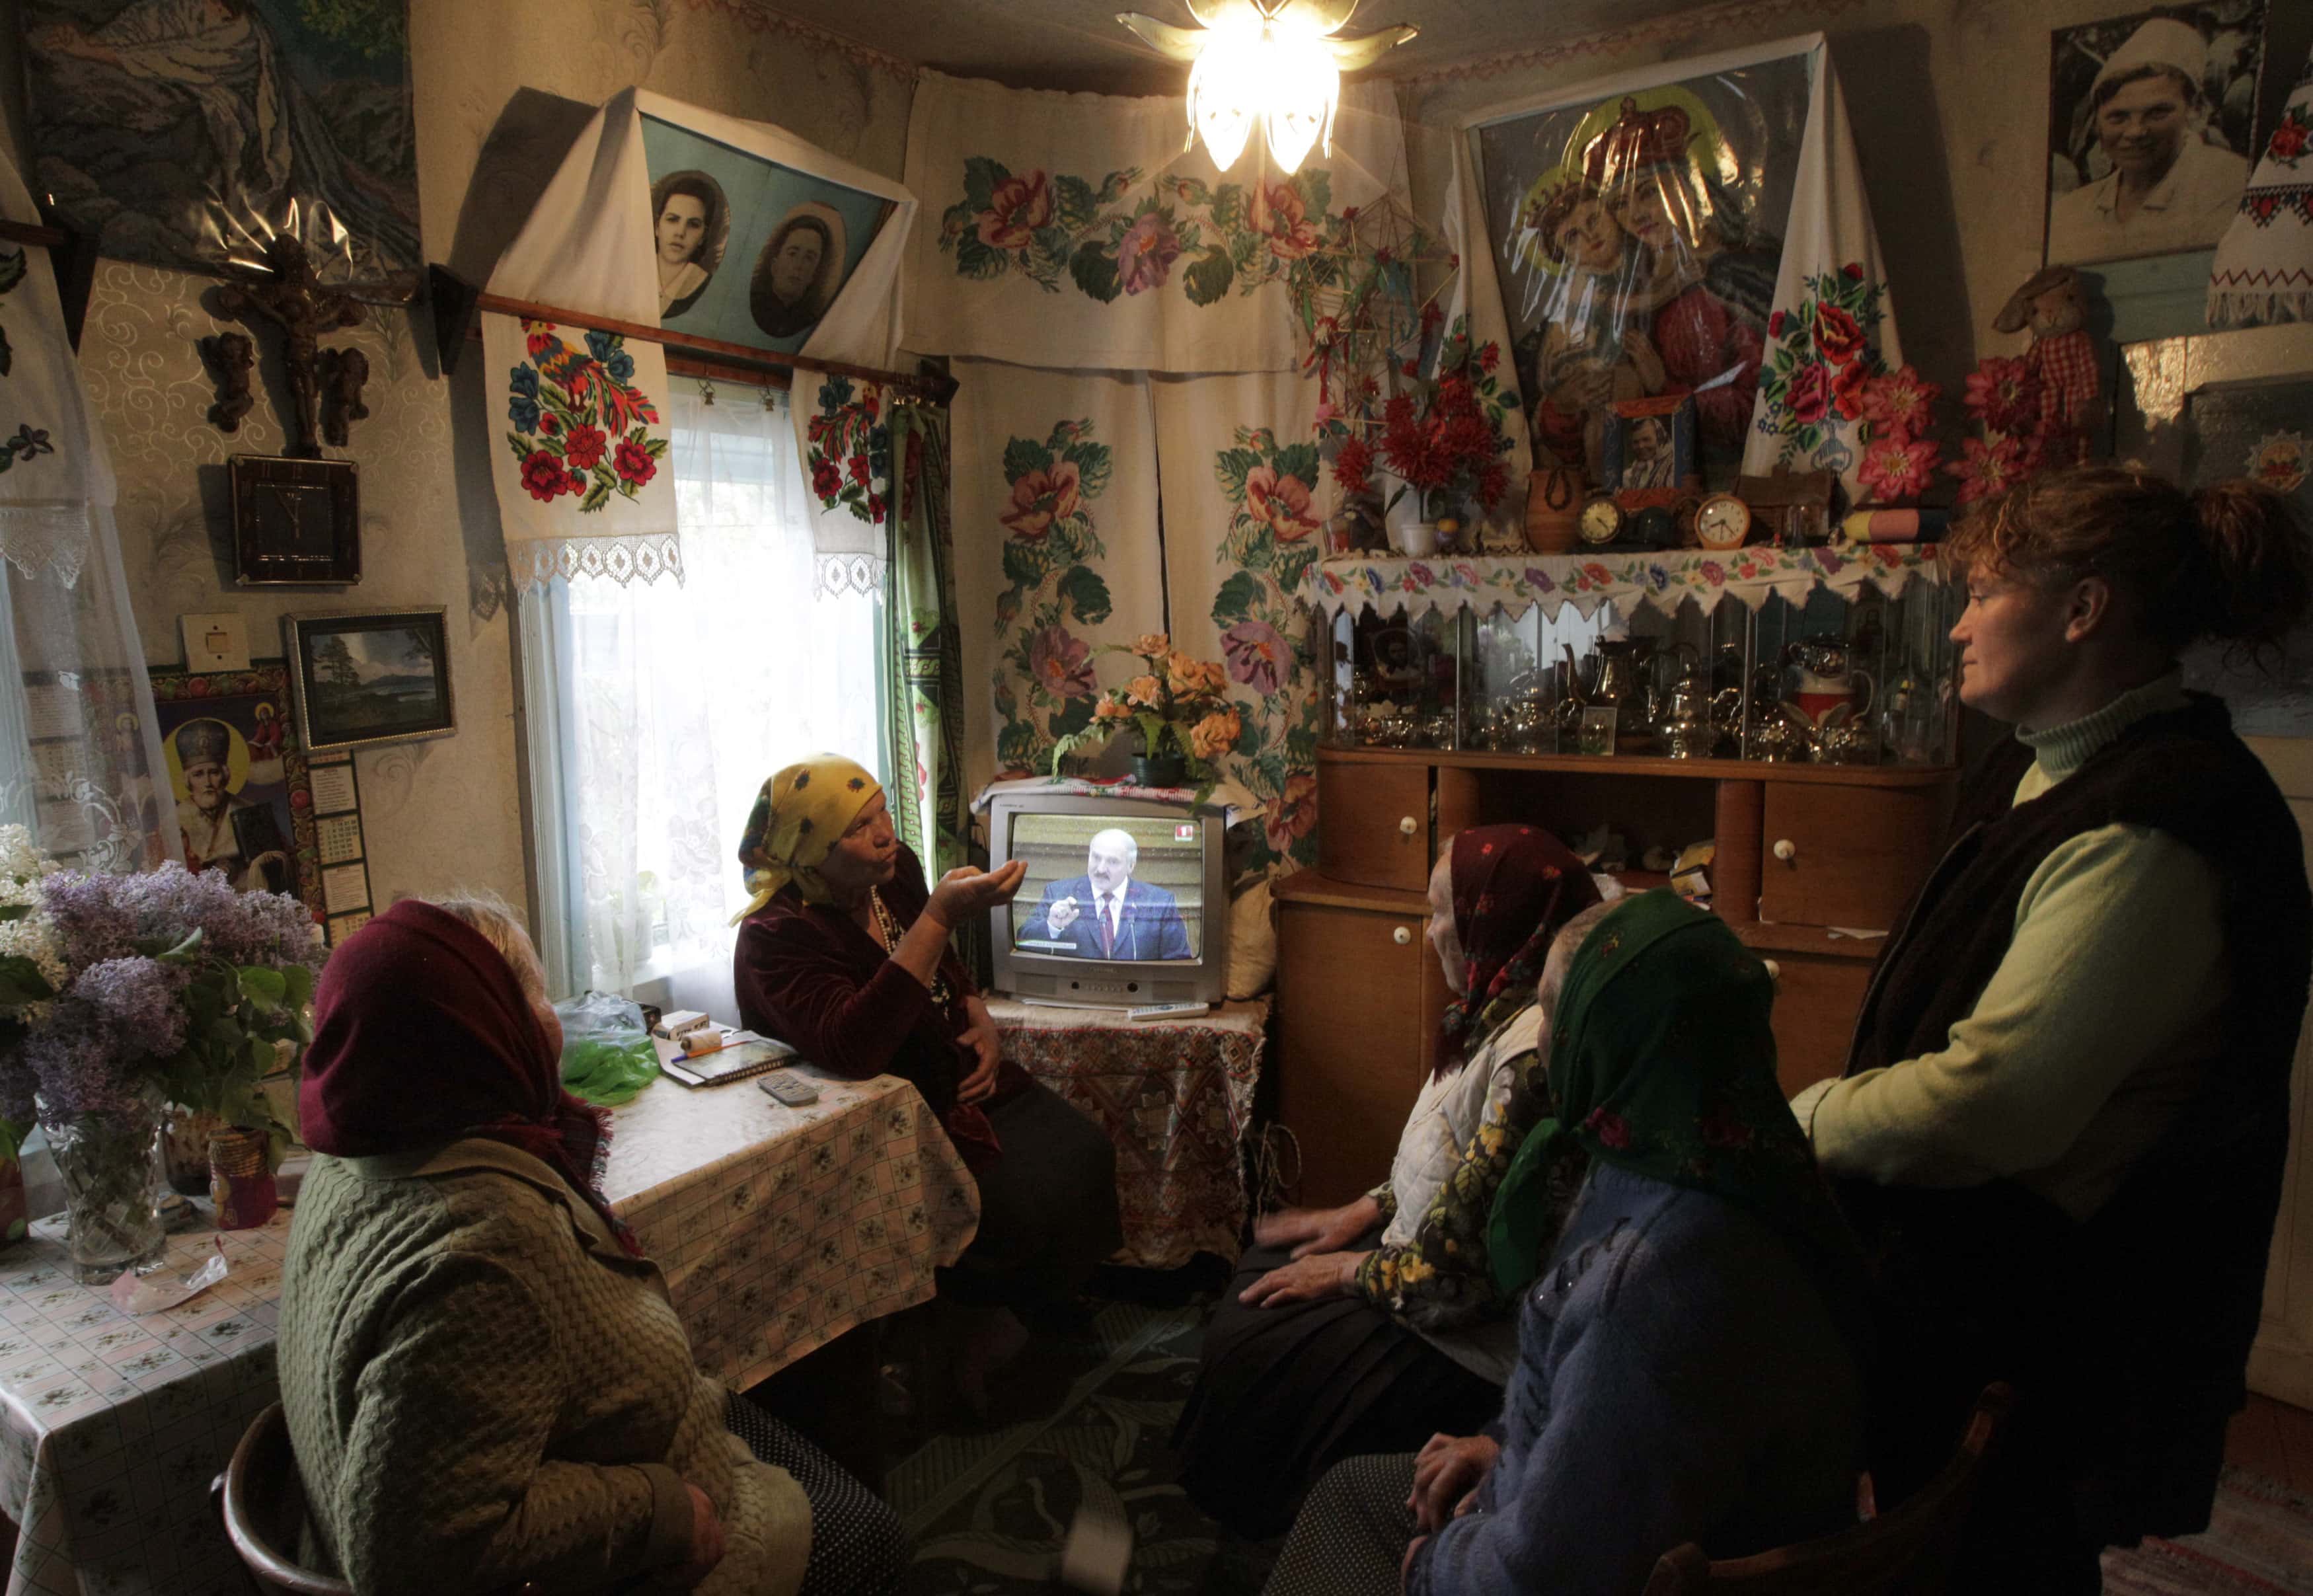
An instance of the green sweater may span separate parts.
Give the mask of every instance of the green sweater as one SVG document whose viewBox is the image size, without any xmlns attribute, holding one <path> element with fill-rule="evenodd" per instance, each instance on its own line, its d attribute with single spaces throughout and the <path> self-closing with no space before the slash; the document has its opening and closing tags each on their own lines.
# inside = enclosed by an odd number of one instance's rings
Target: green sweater
<svg viewBox="0 0 2313 1596">
<path fill-rule="evenodd" d="M 2101 1207 L 2195 1090 L 2209 1064 L 2224 1000 L 2220 877 L 2207 860 L 2172 836 L 2143 826 L 2112 825 L 2080 834 L 2054 849 L 2030 878 L 2018 904 L 2010 950 L 1967 1018 L 1954 1026 L 1942 1050 L 1804 1089 L 1791 1105 L 1827 1173 L 1885 1183 L 1959 1188 L 2011 1177 L 2082 1221 Z M 2017 734 L 2036 754 L 2012 801 L 2025 803 L 2072 775 L 2095 753 L 2142 717 L 2185 706 L 2180 677 L 2174 673 L 2121 696 L 2089 717 L 2045 732 Z"/>
<path fill-rule="evenodd" d="M 692 1483 L 712 1500 L 727 1533 L 727 1554 L 699 1591 L 708 1596 L 791 1596 L 800 1583 L 811 1540 L 810 1504 L 789 1475 L 758 1462 L 725 1424 L 726 1388 L 699 1371 L 656 1266 L 625 1255 L 595 1212 L 546 1165 L 501 1142 L 469 1139 L 427 1156 L 315 1160 L 294 1215 L 286 1265 L 277 1352 L 283 1401 L 310 1508 L 306 1554 L 365 1594 L 489 1592 L 530 1579 L 555 1591 L 593 1591 L 690 1558 Z"/>
</svg>

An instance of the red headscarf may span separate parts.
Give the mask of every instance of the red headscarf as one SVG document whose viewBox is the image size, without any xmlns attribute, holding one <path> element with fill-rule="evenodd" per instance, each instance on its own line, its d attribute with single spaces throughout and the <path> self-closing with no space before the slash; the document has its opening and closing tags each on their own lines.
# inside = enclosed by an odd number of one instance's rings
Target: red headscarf
<svg viewBox="0 0 2313 1596">
<path fill-rule="evenodd" d="M 327 1155 L 359 1157 L 426 1147 L 468 1136 L 499 1141 L 544 1161 L 602 1216 L 629 1254 L 640 1257 L 640 1248 L 602 1195 L 598 1176 L 610 1142 L 610 1115 L 561 1090 L 558 1060 L 512 967 L 481 934 L 453 914 L 422 901 L 406 900 L 376 918 L 334 951 L 318 986 L 314 1038 L 306 1054 L 298 1098 L 301 1133 L 307 1145 Z"/>
<path fill-rule="evenodd" d="M 1551 943 L 1561 926 L 1601 898 L 1587 869 L 1548 831 L 1532 825 L 1507 824 L 1465 829 L 1451 843 L 1449 869 L 1455 927 L 1464 959 L 1463 994 L 1448 1004 L 1440 1020 L 1436 1073 L 1441 1077 L 1464 1062 L 1467 1054 L 1534 996 Z"/>
</svg>

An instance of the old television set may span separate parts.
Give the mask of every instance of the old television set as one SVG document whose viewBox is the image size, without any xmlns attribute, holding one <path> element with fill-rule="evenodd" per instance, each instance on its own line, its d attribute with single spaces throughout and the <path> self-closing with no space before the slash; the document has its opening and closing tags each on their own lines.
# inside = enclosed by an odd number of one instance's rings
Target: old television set
<svg viewBox="0 0 2313 1596">
<path fill-rule="evenodd" d="M 1225 812 L 1218 807 L 1025 789 L 998 793 L 989 804 L 990 869 L 1020 860 L 1026 874 L 1012 902 L 991 910 L 994 987 L 1023 1001 L 1077 1007 L 1129 1007 L 1158 1002 L 1225 1000 L 1229 921 L 1224 858 Z"/>
</svg>

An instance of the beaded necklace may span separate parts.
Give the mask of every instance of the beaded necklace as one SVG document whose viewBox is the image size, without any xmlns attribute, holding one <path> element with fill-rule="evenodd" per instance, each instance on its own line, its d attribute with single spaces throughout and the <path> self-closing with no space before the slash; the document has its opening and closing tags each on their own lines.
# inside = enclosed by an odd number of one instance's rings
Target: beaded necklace
<svg viewBox="0 0 2313 1596">
<path fill-rule="evenodd" d="M 869 893 L 870 903 L 879 938 L 888 955 L 894 951 L 902 935 L 901 930 L 876 890 L 871 886 Z M 952 1001 L 953 992 L 937 966 L 928 992 L 937 1005 L 944 1009 Z"/>
</svg>

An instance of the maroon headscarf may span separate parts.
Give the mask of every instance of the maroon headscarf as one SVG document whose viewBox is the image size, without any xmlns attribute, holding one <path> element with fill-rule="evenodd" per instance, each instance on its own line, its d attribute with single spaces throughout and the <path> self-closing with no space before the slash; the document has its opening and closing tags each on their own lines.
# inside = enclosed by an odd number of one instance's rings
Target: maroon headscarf
<svg viewBox="0 0 2313 1596">
<path fill-rule="evenodd" d="M 1534 998 L 1553 936 L 1570 919 L 1601 899 L 1587 868 L 1547 831 L 1532 825 L 1503 824 L 1464 830 L 1452 840 L 1449 868 L 1455 929 L 1464 957 L 1464 992 L 1447 1006 L 1440 1021 L 1436 1073 L 1439 1078 L 1459 1066 L 1494 1030 Z"/>
<path fill-rule="evenodd" d="M 486 938 L 457 917 L 428 903 L 406 899 L 370 922 L 333 952 L 318 985 L 314 1038 L 306 1054 L 298 1097 L 301 1134 L 307 1145 L 326 1155 L 355 1157 L 396 1152 L 474 1136 L 505 1142 L 550 1165 L 600 1214 L 629 1255 L 641 1257 L 639 1246 L 603 1198 L 598 1180 L 610 1140 L 610 1115 L 561 1089 L 558 1060 L 513 969 Z"/>
</svg>

